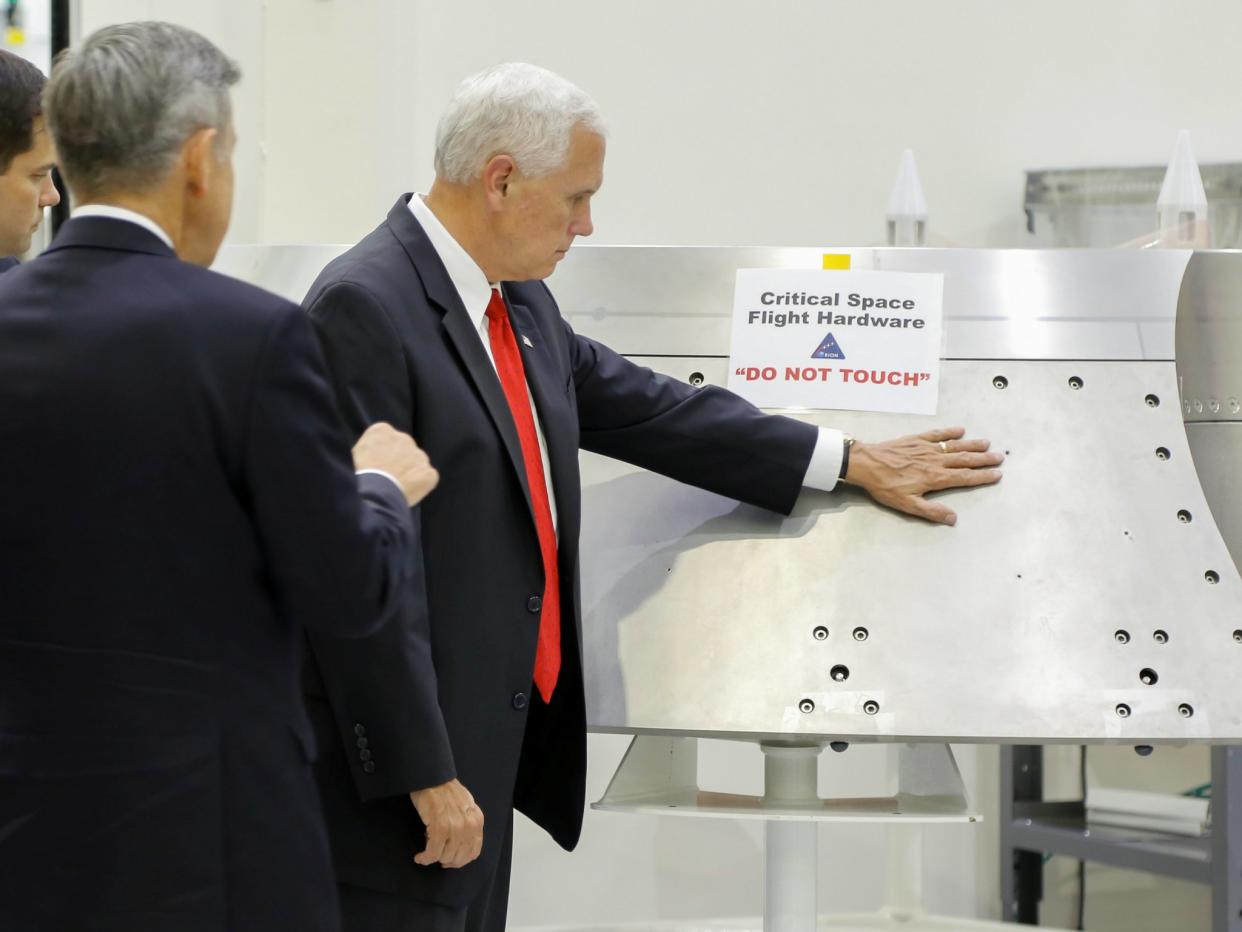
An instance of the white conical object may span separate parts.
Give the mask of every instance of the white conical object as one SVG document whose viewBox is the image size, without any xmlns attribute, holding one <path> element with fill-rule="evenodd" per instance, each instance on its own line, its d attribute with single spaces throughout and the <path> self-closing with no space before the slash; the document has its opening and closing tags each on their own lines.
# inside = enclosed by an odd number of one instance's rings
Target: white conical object
<svg viewBox="0 0 1242 932">
<path fill-rule="evenodd" d="M 1189 132 L 1184 129 L 1179 131 L 1157 202 L 1159 241 L 1161 245 L 1184 247 L 1206 247 L 1210 245 L 1210 234 L 1208 223 L 1207 199 L 1199 167 L 1193 153 Z"/>
<path fill-rule="evenodd" d="M 890 194 L 887 213 L 888 244 L 902 246 L 923 245 L 928 214 L 927 206 L 919 179 L 913 152 L 909 148 L 903 152 L 894 184 Z"/>
</svg>

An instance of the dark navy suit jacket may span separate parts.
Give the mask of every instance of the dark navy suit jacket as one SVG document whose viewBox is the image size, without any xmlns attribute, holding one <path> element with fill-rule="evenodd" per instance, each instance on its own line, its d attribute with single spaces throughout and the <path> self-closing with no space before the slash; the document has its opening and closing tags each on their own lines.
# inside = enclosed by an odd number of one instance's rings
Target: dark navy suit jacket
<svg viewBox="0 0 1242 932">
<path fill-rule="evenodd" d="M 545 432 L 558 517 L 563 644 L 560 682 L 549 707 L 535 697 L 531 684 L 544 576 L 517 434 L 494 369 L 438 255 L 406 204 L 402 197 L 381 226 L 323 270 L 304 301 L 319 329 L 346 422 L 355 433 L 379 419 L 412 432 L 441 472 L 441 486 L 420 508 L 422 576 L 401 618 L 371 638 L 347 643 L 312 635 L 315 664 L 308 678 L 311 710 L 325 753 L 316 766 L 339 876 L 350 883 L 449 905 L 466 903 L 493 871 L 514 804 L 570 849 L 578 840 L 584 811 L 586 730 L 578 589 L 580 510 L 579 448 L 608 455 L 767 509 L 788 513 L 799 493 L 818 433 L 810 424 L 765 414 L 719 387 L 696 388 L 635 365 L 597 342 L 574 334 L 542 281 L 504 284 L 530 389 Z M 464 869 L 421 868 L 410 860 L 424 845 L 424 830 L 405 794 L 457 776 L 473 794 L 486 815 L 482 858 Z"/>
<path fill-rule="evenodd" d="M 0 927 L 9 932 L 68 930 L 332 930 L 337 923 L 329 853 L 309 764 L 313 749 L 299 690 L 302 626 L 342 637 L 371 634 L 405 595 L 414 533 L 401 490 L 380 475 L 356 477 L 313 329 L 300 308 L 260 290 L 180 261 L 157 238 L 137 225 L 109 218 L 69 220 L 47 253 L 0 278 Z"/>
<path fill-rule="evenodd" d="M 3 273 L 19 266 L 20 262 L 14 257 L 0 257 L 0 273 Z"/>
</svg>

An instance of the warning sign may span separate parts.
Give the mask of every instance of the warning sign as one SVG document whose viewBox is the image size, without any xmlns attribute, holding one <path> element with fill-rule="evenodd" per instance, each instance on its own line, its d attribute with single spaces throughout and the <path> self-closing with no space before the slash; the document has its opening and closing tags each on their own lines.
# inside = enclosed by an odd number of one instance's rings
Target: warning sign
<svg viewBox="0 0 1242 932">
<path fill-rule="evenodd" d="M 742 269 L 737 272 L 728 387 L 761 407 L 825 408 L 923 414 L 936 414 L 942 325 L 943 276 L 938 274 L 804 270 Z"/>
</svg>

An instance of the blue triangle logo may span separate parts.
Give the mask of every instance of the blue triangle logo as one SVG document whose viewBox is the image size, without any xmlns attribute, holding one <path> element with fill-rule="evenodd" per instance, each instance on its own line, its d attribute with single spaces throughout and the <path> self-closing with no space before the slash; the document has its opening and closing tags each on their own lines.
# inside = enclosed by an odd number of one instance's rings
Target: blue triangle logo
<svg viewBox="0 0 1242 932">
<path fill-rule="evenodd" d="M 831 333 L 828 333 L 812 355 L 812 358 L 819 359 L 844 359 L 846 358 L 839 345 Z"/>
</svg>

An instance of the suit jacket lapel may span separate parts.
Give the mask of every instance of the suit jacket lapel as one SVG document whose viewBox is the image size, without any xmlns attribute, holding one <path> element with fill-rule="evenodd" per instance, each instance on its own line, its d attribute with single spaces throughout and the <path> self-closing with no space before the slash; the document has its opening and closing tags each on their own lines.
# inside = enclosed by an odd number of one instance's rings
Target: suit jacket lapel
<svg viewBox="0 0 1242 932">
<path fill-rule="evenodd" d="M 403 196 L 389 213 L 388 224 L 411 260 L 429 298 L 443 313 L 442 325 L 460 358 L 463 366 L 476 388 L 502 440 L 516 474 L 533 521 L 533 510 L 519 438 L 500 382 L 458 293 L 433 246 L 408 207 L 408 196 Z"/>
<path fill-rule="evenodd" d="M 567 442 L 571 432 L 560 428 L 556 418 L 569 416 L 564 384 L 558 382 L 552 359 L 530 312 L 526 307 L 511 300 L 505 293 L 528 385 L 534 400 L 536 412 L 543 426 L 552 485 L 562 523 L 568 512 L 564 506 L 563 479 L 572 463 L 567 466 L 566 458 L 576 462 L 577 446 Z M 523 335 L 536 342 L 532 347 L 525 342 Z"/>
</svg>

